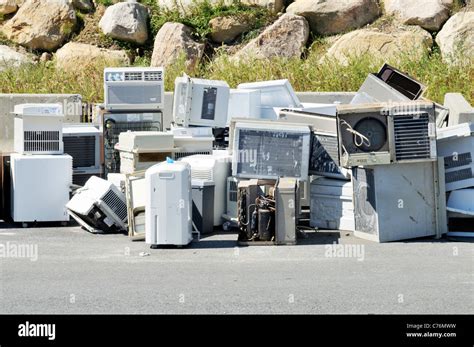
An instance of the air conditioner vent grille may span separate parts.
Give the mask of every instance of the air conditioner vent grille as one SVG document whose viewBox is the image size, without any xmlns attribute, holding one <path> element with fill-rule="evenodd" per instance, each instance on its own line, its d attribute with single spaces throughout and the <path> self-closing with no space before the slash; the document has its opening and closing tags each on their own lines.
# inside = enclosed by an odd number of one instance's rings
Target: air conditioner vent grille
<svg viewBox="0 0 474 347">
<path fill-rule="evenodd" d="M 406 115 L 394 117 L 395 150 L 396 160 L 404 160 L 427 159 L 431 158 L 431 141 L 429 135 L 429 115 L 426 113 L 416 115 Z"/>
<path fill-rule="evenodd" d="M 468 165 L 472 163 L 472 157 L 470 152 L 465 152 L 467 153 L 461 153 L 455 156 L 455 155 L 444 156 L 444 161 L 445 169 L 449 169 Z"/>
<path fill-rule="evenodd" d="M 160 71 L 146 71 L 144 74 L 144 80 L 147 81 L 162 81 L 162 72 Z"/>
<path fill-rule="evenodd" d="M 73 168 L 79 168 L 96 167 L 95 156 L 96 149 L 95 146 L 96 140 L 95 136 L 63 136 L 64 146 L 64 153 L 71 155 L 73 158 Z"/>
<path fill-rule="evenodd" d="M 474 174 L 470 167 L 465 169 L 459 170 L 445 173 L 445 182 L 448 183 L 456 182 L 474 178 Z"/>
<path fill-rule="evenodd" d="M 237 202 L 237 194 L 238 186 L 237 181 L 232 180 L 230 181 L 229 182 L 228 192 L 229 194 L 229 200 L 233 202 Z"/>
<path fill-rule="evenodd" d="M 123 222 L 127 222 L 127 207 L 125 203 L 118 196 L 113 190 L 109 190 L 104 196 L 102 200 L 103 200 L 104 204 L 108 206 L 112 212 L 113 211 Z"/>
<path fill-rule="evenodd" d="M 143 79 L 143 77 L 142 72 L 126 72 L 125 71 L 124 76 L 125 81 L 142 81 Z"/>
<path fill-rule="evenodd" d="M 207 155 L 212 154 L 212 151 L 198 151 L 196 152 L 175 152 L 174 155 L 174 159 L 177 160 L 181 158 L 193 155 L 198 155 L 196 154 L 203 155 Z"/>
<path fill-rule="evenodd" d="M 24 150 L 28 152 L 38 152 L 59 151 L 60 146 L 59 135 L 59 131 L 24 131 Z"/>
<path fill-rule="evenodd" d="M 212 181 L 213 179 L 213 174 L 212 170 L 208 169 L 192 169 L 191 175 L 193 180 L 194 179 L 205 180 Z"/>
</svg>

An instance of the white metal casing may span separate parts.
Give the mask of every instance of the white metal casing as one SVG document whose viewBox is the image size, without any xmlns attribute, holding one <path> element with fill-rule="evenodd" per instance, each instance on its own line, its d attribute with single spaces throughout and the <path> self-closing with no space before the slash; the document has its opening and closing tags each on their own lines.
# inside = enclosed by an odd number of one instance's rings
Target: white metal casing
<svg viewBox="0 0 474 347">
<path fill-rule="evenodd" d="M 26 222 L 69 221 L 69 216 L 66 209 L 66 205 L 69 199 L 70 186 L 72 182 L 72 157 L 68 155 L 23 155 L 15 153 L 11 155 L 12 205 L 12 217 L 15 222 Z"/>
<path fill-rule="evenodd" d="M 233 118 L 247 118 L 256 119 L 260 118 L 261 98 L 261 90 L 243 89 L 231 89 L 230 92 L 228 112 L 228 116 L 227 125 L 230 124 L 230 120 Z"/>
<path fill-rule="evenodd" d="M 174 147 L 173 135 L 169 133 L 156 131 L 127 131 L 119 134 L 119 138 L 118 149 L 123 151 L 140 153 L 143 152 L 154 152 L 158 151 L 167 152 L 172 151 Z"/>
<path fill-rule="evenodd" d="M 67 204 L 66 207 L 73 212 L 79 215 L 86 216 L 93 210 L 94 206 L 100 209 L 110 220 L 107 224 L 111 225 L 114 224 L 121 229 L 126 230 L 127 216 L 127 208 L 124 194 L 111 182 L 105 180 L 98 177 L 92 176 L 86 183 L 84 187 L 79 189 Z"/>
<path fill-rule="evenodd" d="M 23 154 L 63 154 L 62 125 L 64 117 L 62 104 L 19 104 L 14 107 L 14 146 L 15 152 Z"/>
<path fill-rule="evenodd" d="M 194 155 L 182 158 L 179 160 L 190 164 L 192 179 L 209 181 L 214 183 L 214 226 L 222 225 L 223 220 L 222 217 L 226 210 L 226 189 L 227 179 L 231 174 L 231 155 L 219 153 L 220 154 L 204 155 Z"/>
<path fill-rule="evenodd" d="M 146 243 L 152 245 L 188 245 L 192 240 L 192 221 L 191 214 L 192 208 L 191 169 L 188 163 L 184 162 L 164 162 L 155 165 L 148 169 L 145 174 L 146 185 L 145 216 L 145 225 Z"/>
<path fill-rule="evenodd" d="M 119 67 L 115 68 L 104 68 L 104 80 L 105 108 L 108 110 L 161 110 L 164 108 L 164 68 L 160 67 Z"/>
<path fill-rule="evenodd" d="M 274 107 L 291 108 L 297 108 L 301 107 L 301 104 L 291 85 L 287 79 L 283 79 L 281 80 L 265 81 L 259 82 L 243 83 L 238 85 L 236 89 L 247 89 L 260 90 L 261 94 L 261 99 L 260 104 L 261 109 L 260 114 L 261 118 L 268 119 L 277 119 L 279 115 L 275 112 Z"/>
<path fill-rule="evenodd" d="M 228 114 L 229 96 L 229 86 L 225 81 L 209 80 L 191 78 L 185 75 L 176 78 L 175 83 L 173 114 L 173 119 L 176 125 L 187 127 L 191 125 L 197 126 L 218 127 L 222 128 L 226 126 Z"/>
</svg>

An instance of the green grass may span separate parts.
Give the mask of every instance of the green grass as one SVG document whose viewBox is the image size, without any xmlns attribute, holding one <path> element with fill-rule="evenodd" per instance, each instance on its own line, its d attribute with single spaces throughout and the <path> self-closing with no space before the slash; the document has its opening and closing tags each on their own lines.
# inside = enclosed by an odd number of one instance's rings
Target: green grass
<svg viewBox="0 0 474 347">
<path fill-rule="evenodd" d="M 274 59 L 270 61 L 252 61 L 237 63 L 230 60 L 228 56 L 223 55 L 213 62 L 204 64 L 193 70 L 186 70 L 183 58 L 166 69 L 165 89 L 171 92 L 174 88 L 174 79 L 185 72 L 192 76 L 197 76 L 205 78 L 226 80 L 232 88 L 243 82 L 288 78 L 296 91 L 356 91 L 370 72 L 377 72 L 384 62 L 368 56 L 350 59 L 348 65 L 331 62 L 320 62 L 320 53 L 310 53 L 306 59 Z M 58 70 L 50 63 L 27 66 L 17 69 L 8 69 L 0 73 L 0 93 L 81 93 L 86 102 L 103 102 L 102 74 L 104 65 L 99 63 L 84 70 L 79 69 L 67 72 Z M 388 62 L 425 84 L 428 88 L 425 96 L 437 102 L 443 103 L 445 92 L 460 92 L 474 105 L 474 61 L 467 62 L 462 65 L 448 65 L 442 61 L 440 54 L 436 51 L 417 60 L 406 58 Z M 136 65 L 149 66 L 149 57 L 137 59 Z"/>
</svg>

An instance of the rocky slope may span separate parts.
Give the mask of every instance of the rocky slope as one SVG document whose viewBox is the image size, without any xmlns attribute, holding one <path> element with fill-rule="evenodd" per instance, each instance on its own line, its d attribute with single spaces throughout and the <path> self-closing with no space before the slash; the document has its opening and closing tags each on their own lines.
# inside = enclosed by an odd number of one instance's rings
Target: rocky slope
<svg viewBox="0 0 474 347">
<path fill-rule="evenodd" d="M 0 14 L 3 18 L 0 28 L 0 69 L 52 59 L 57 66 L 63 69 L 75 69 L 90 64 L 98 59 L 118 65 L 133 64 L 136 58 L 147 57 L 152 66 L 167 66 L 183 55 L 188 67 L 195 67 L 204 59 L 212 59 L 216 51 L 222 49 L 230 54 L 233 60 L 252 58 L 260 59 L 304 57 L 306 51 L 314 41 L 324 49 L 324 59 L 333 59 L 343 63 L 350 57 L 368 53 L 379 57 L 395 57 L 399 55 L 420 56 L 438 46 L 444 60 L 450 64 L 474 58 L 474 5 L 467 0 L 347 0 L 343 1 L 323 0 L 242 0 L 238 3 L 232 0 L 207 0 L 207 6 L 201 7 L 207 16 L 200 17 L 195 0 L 153 0 L 133 1 L 95 0 L 0 0 Z"/>
</svg>

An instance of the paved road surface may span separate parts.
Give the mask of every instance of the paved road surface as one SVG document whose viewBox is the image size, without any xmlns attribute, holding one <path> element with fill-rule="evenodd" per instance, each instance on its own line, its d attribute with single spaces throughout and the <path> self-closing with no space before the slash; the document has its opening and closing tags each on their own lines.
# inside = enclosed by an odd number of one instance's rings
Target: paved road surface
<svg viewBox="0 0 474 347">
<path fill-rule="evenodd" d="M 149 249 L 144 242 L 131 242 L 125 235 L 92 235 L 77 227 L 15 229 L 0 223 L 0 247 L 11 249 L 8 257 L 0 255 L 0 313 L 268 313 L 469 313 L 474 314 L 474 243 L 426 239 L 407 242 L 380 244 L 363 241 L 345 233 L 309 233 L 303 244 L 295 246 L 266 246 L 236 247 L 236 234 L 218 234 L 207 237 L 187 248 Z M 31 245 L 32 256 L 37 245 L 37 260 L 12 256 L 12 250 L 20 245 Z M 327 250 L 332 243 L 337 241 L 339 246 Z M 150 256 L 140 256 L 140 252 L 148 252 Z"/>
</svg>

